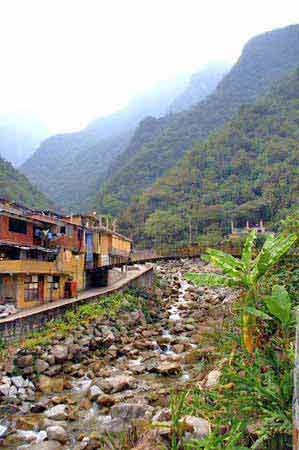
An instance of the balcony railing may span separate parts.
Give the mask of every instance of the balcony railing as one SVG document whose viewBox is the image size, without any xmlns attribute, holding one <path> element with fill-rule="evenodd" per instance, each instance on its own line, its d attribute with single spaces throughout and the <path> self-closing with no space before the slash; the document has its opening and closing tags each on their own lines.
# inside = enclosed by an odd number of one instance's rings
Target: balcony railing
<svg viewBox="0 0 299 450">
<path fill-rule="evenodd" d="M 0 273 L 23 273 L 46 274 L 55 274 L 60 273 L 55 262 L 42 261 L 36 260 L 4 260 L 0 262 Z"/>
</svg>

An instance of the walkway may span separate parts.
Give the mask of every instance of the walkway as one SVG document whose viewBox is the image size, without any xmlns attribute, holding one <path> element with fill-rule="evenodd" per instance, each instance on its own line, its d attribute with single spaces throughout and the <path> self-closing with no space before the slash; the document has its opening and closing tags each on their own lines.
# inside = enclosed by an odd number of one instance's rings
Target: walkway
<svg viewBox="0 0 299 450">
<path fill-rule="evenodd" d="M 77 297 L 68 299 L 62 299 L 54 302 L 48 303 L 27 309 L 13 314 L 6 318 L 0 320 L 0 324 L 7 324 L 16 320 L 26 318 L 30 316 L 44 312 L 49 312 L 54 309 L 58 308 L 86 300 L 99 296 L 107 295 L 111 294 L 120 290 L 131 282 L 152 269 L 152 265 L 144 265 L 139 267 L 134 270 L 130 270 L 126 272 L 126 276 L 116 282 L 112 285 L 106 287 L 89 289 L 79 293 Z"/>
</svg>

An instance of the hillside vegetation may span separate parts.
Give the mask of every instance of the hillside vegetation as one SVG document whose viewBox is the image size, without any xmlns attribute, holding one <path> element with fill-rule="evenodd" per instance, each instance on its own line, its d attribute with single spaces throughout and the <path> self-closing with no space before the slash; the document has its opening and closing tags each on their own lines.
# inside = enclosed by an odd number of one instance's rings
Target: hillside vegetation
<svg viewBox="0 0 299 450">
<path fill-rule="evenodd" d="M 127 107 L 108 116 L 94 120 L 84 129 L 78 132 L 53 136 L 43 142 L 33 155 L 22 165 L 21 171 L 57 204 L 71 212 L 87 210 L 92 206 L 88 201 L 89 197 L 93 199 L 96 192 L 106 176 L 108 169 L 117 156 L 125 150 L 136 126 L 146 116 L 151 114 L 157 117 L 164 114 L 169 108 L 172 101 L 184 88 L 187 82 L 185 77 L 181 77 L 161 84 L 132 100 Z"/>
<path fill-rule="evenodd" d="M 267 96 L 257 100 L 254 104 L 242 107 L 238 115 L 220 130 L 210 135 L 206 141 L 199 142 L 185 155 L 181 161 L 163 177 L 156 181 L 150 189 L 135 199 L 135 203 L 122 216 L 122 228 L 139 239 L 170 240 L 186 240 L 203 232 L 214 231 L 225 232 L 229 230 L 231 218 L 235 220 L 236 224 L 244 224 L 247 219 L 254 223 L 261 218 L 271 221 L 292 207 L 299 204 L 299 189 L 298 185 L 299 163 L 299 69 L 288 74 L 281 82 L 276 83 Z"/>
<path fill-rule="evenodd" d="M 45 197 L 45 195 L 38 191 L 38 189 L 31 184 L 26 177 L 15 169 L 10 163 L 6 161 L 2 158 L 0 158 L 0 197 L 24 204 L 29 207 L 42 208 L 48 208 L 54 205 Z"/>
<path fill-rule="evenodd" d="M 210 132 L 220 127 L 228 120 L 232 118 L 243 104 L 254 102 L 260 95 L 264 95 L 273 82 L 277 81 L 291 69 L 295 69 L 299 63 L 299 26 L 295 25 L 285 28 L 272 31 L 253 38 L 247 43 L 239 60 L 219 84 L 215 92 L 206 99 L 187 111 L 176 114 L 169 114 L 159 119 L 147 118 L 138 127 L 127 149 L 122 153 L 109 171 L 110 175 L 97 196 L 94 203 L 99 210 L 117 215 L 133 201 L 134 197 L 141 194 L 180 159 L 192 146 L 197 140 L 206 138 Z"/>
</svg>

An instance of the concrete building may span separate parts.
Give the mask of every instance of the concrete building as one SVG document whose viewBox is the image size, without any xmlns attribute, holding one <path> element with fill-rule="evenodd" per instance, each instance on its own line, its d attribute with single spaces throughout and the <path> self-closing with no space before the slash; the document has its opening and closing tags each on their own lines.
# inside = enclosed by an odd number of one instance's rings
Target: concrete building
<svg viewBox="0 0 299 450">
<path fill-rule="evenodd" d="M 94 215 L 90 216 L 64 216 L 48 211 L 36 211 L 0 198 L 0 305 L 12 305 L 16 308 L 26 308 L 76 295 L 76 292 L 92 286 L 104 286 L 107 282 L 108 268 L 115 264 L 128 261 L 132 245 L 131 240 L 102 224 L 102 220 Z"/>
</svg>

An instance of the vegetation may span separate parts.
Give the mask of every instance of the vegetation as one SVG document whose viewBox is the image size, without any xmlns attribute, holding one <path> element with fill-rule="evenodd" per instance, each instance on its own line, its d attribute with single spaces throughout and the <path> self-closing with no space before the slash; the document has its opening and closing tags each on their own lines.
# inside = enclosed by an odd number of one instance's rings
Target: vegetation
<svg viewBox="0 0 299 450">
<path fill-rule="evenodd" d="M 284 287 L 279 285 L 274 285 L 272 289 L 272 294 L 264 296 L 262 291 L 263 281 L 268 272 L 291 247 L 297 239 L 296 234 L 291 234 L 286 236 L 280 235 L 276 237 L 269 235 L 264 244 L 259 254 L 255 257 L 253 249 L 256 238 L 256 232 L 252 231 L 249 235 L 244 246 L 241 259 L 237 259 L 230 255 L 218 250 L 209 249 L 207 252 L 207 260 L 217 267 L 223 270 L 223 274 L 207 273 L 191 273 L 186 275 L 186 278 L 199 286 L 208 285 L 213 287 L 220 286 L 231 286 L 239 288 L 240 292 L 242 320 L 243 340 L 246 350 L 252 354 L 255 348 L 255 344 L 253 335 L 254 331 L 256 318 L 261 318 L 265 320 L 271 320 L 271 317 L 265 313 L 260 305 L 262 303 L 271 315 L 280 321 L 283 327 L 289 326 L 290 318 L 290 310 L 291 304 L 289 296 Z"/>
<path fill-rule="evenodd" d="M 77 328 L 78 324 L 82 325 L 86 324 L 103 315 L 109 313 L 109 317 L 117 317 L 117 314 L 121 311 L 131 311 L 141 308 L 144 312 L 145 316 L 150 320 L 149 314 L 147 308 L 146 295 L 143 291 L 135 290 L 129 290 L 124 293 L 118 293 L 100 299 L 99 303 L 85 304 L 81 305 L 75 311 L 71 310 L 67 311 L 63 317 L 59 319 L 55 319 L 47 323 L 43 329 L 34 332 L 26 337 L 22 346 L 28 349 L 32 349 L 40 345 L 46 345 L 50 343 L 54 337 L 58 335 L 62 336 L 66 336 Z"/>
<path fill-rule="evenodd" d="M 0 157 L 0 197 L 6 198 L 13 201 L 18 202 L 30 207 L 43 208 L 48 208 L 52 206 L 52 204 L 38 189 L 31 185 L 27 178 L 15 169 L 11 164 Z"/>
<path fill-rule="evenodd" d="M 223 274 L 192 274 L 185 277 L 197 284 L 224 285 L 240 286 L 240 300 L 234 304 L 232 314 L 224 323 L 224 329 L 206 337 L 207 341 L 215 347 L 214 361 L 221 370 L 220 383 L 207 390 L 203 390 L 196 387 L 184 392 L 174 393 L 171 400 L 173 433 L 172 450 L 190 449 L 214 450 L 218 449 L 243 450 L 249 449 L 264 450 L 292 449 L 292 409 L 294 349 L 294 330 L 290 315 L 290 308 L 298 305 L 298 269 L 290 264 L 286 268 L 281 256 L 296 242 L 296 234 L 286 234 L 268 238 L 259 254 L 253 259 L 256 250 L 254 246 L 255 236 L 253 232 L 245 243 L 241 261 L 236 261 L 233 257 L 214 250 L 209 251 L 208 260 L 222 269 Z M 212 425 L 212 432 L 204 439 L 184 442 L 181 427 L 181 419 L 185 414 L 208 419 Z M 248 330 L 244 330 L 244 323 L 239 312 L 252 315 L 255 320 L 256 347 L 251 346 Z M 247 348 L 243 349 L 239 326 L 243 323 L 243 340 Z M 251 306 L 244 305 L 244 296 Z M 278 281 L 282 284 L 278 286 L 272 285 Z M 283 222 L 290 224 L 290 218 Z"/>
<path fill-rule="evenodd" d="M 149 118 L 141 122 L 127 148 L 112 166 L 112 175 L 106 180 L 95 201 L 95 208 L 118 216 L 129 204 L 133 210 L 131 216 L 135 218 L 135 212 L 141 209 L 144 202 L 145 216 L 140 213 L 140 222 L 158 209 L 167 209 L 170 213 L 174 209 L 177 216 L 190 215 L 190 197 L 185 205 L 185 198 L 193 192 L 196 199 L 201 198 L 199 208 L 206 204 L 205 212 L 208 216 L 207 223 L 216 212 L 219 216 L 236 204 L 235 197 L 239 197 L 238 203 L 253 201 L 260 195 L 258 189 L 251 193 L 253 183 L 250 179 L 244 192 L 238 178 L 244 173 L 247 181 L 251 174 L 256 179 L 255 173 L 247 173 L 247 153 L 250 159 L 258 153 L 264 150 L 264 141 L 256 142 L 259 134 L 269 137 L 274 125 L 274 134 L 279 124 L 267 117 L 267 112 L 263 116 L 263 106 L 252 112 L 258 122 L 254 122 L 251 111 L 247 109 L 247 115 L 239 117 L 239 123 L 235 123 L 232 131 L 228 127 L 219 135 L 218 140 L 198 145 L 190 154 L 186 154 L 193 146 L 195 141 L 207 138 L 208 134 L 230 120 L 242 105 L 253 102 L 260 96 L 265 94 L 274 82 L 285 76 L 290 69 L 295 69 L 298 65 L 298 26 L 292 26 L 255 37 L 245 46 L 242 56 L 229 73 L 218 86 L 215 92 L 206 99 L 185 112 L 167 115 L 159 119 Z M 267 165 L 273 149 L 273 160 L 284 158 L 280 148 L 280 140 L 278 136 L 264 152 L 265 160 L 256 163 L 256 168 L 264 169 Z M 168 175 L 151 188 L 157 179 L 165 174 L 169 168 L 174 168 Z M 246 128 L 247 119 L 257 128 L 256 133 L 253 127 Z M 257 204 L 253 203 L 251 209 L 259 209 Z M 203 216 L 203 209 L 195 214 Z M 123 217 L 124 224 L 131 218 Z M 282 127 L 288 137 L 288 128 Z M 266 168 L 266 178 L 271 177 Z M 221 179 L 231 178 L 227 183 Z M 222 196 L 229 198 L 222 202 Z M 262 118 L 261 128 L 258 121 Z M 204 175 L 199 178 L 202 169 Z M 292 117 L 290 123 L 292 129 Z"/>
<path fill-rule="evenodd" d="M 261 218 L 271 223 L 277 222 L 292 208 L 296 208 L 299 202 L 298 180 L 299 154 L 298 149 L 299 127 L 299 70 L 295 70 L 273 87 L 267 96 L 257 101 L 254 105 L 243 107 L 237 116 L 222 129 L 211 135 L 206 142 L 197 143 L 174 168 L 161 178 L 128 209 L 124 211 L 120 222 L 124 231 L 134 235 L 135 240 L 152 242 L 164 240 L 175 241 L 195 241 L 198 235 L 209 233 L 228 234 L 232 218 L 237 226 L 245 226 L 246 219 L 255 225 Z"/>
</svg>

